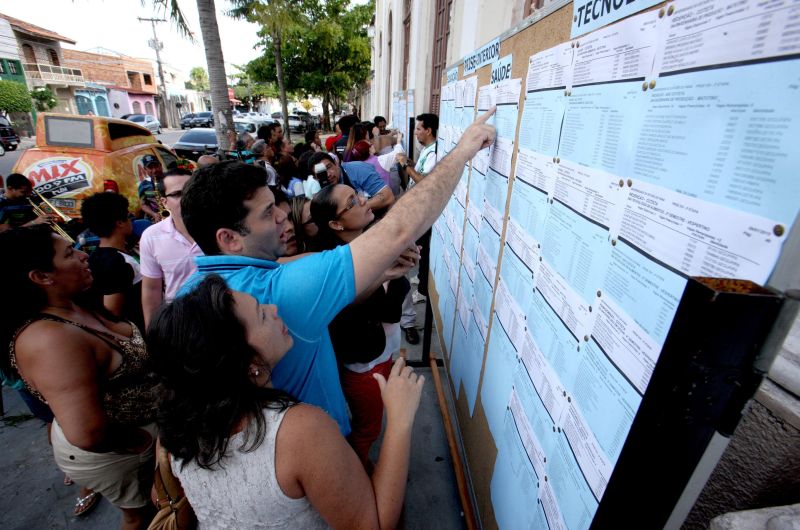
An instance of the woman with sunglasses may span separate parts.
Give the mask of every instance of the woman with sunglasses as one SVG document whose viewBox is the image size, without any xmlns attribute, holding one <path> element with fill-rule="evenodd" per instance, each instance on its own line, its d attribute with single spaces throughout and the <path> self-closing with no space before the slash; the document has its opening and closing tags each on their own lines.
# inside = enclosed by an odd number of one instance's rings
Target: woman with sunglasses
<svg viewBox="0 0 800 530">
<path fill-rule="evenodd" d="M 4 257 L 0 262 L 0 275 L 4 280 L 7 303 L 0 305 L 0 340 L 10 348 L 3 361 L 21 378 L 29 392 L 51 408 L 55 418 L 51 430 L 55 463 L 76 482 L 102 495 L 122 511 L 122 529 L 135 529 L 145 527 L 151 514 L 149 494 L 152 483 L 156 382 L 142 337 L 134 324 L 116 318 L 102 308 L 94 309 L 82 303 L 82 296 L 90 289 L 93 280 L 86 255 L 44 226 L 11 230 L 0 234 L 0 246 Z"/>
<path fill-rule="evenodd" d="M 399 325 L 403 300 L 411 286 L 405 276 L 384 282 L 362 301 L 349 305 L 336 316 L 329 326 L 329 332 L 336 356 L 341 365 L 340 376 L 343 392 L 352 413 L 350 443 L 368 471 L 373 467 L 368 457 L 370 448 L 380 434 L 383 412 L 379 389 L 374 379 L 375 373 L 386 377 L 391 367 L 393 355 L 399 351 L 401 342 Z M 363 196 L 358 195 L 353 188 L 340 184 L 323 188 L 311 201 L 311 215 L 318 229 L 317 244 L 319 250 L 327 250 L 349 243 L 363 233 L 374 217 Z"/>
<path fill-rule="evenodd" d="M 411 431 L 425 378 L 416 376 L 400 359 L 387 378 L 375 376 L 387 408 L 387 427 L 383 447 L 374 473 L 369 478 L 333 420 L 319 408 L 297 403 L 292 397 L 271 387 L 271 372 L 294 343 L 274 305 L 261 305 L 249 294 L 230 290 L 221 278 L 211 274 L 186 295 L 161 308 L 148 328 L 147 347 L 152 351 L 166 390 L 159 411 L 160 441 L 172 457 L 171 464 L 202 527 L 225 528 L 395 528 L 403 503 L 408 467 Z"/>
</svg>

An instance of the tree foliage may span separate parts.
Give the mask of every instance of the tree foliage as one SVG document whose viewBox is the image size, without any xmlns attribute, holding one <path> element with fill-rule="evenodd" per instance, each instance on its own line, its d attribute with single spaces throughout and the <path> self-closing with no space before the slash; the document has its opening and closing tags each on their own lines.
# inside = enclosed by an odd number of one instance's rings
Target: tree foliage
<svg viewBox="0 0 800 530">
<path fill-rule="evenodd" d="M 58 103 L 54 93 L 48 87 L 42 87 L 34 89 L 31 93 L 33 99 L 36 110 L 40 112 L 44 112 L 49 111 L 56 107 Z"/>
<path fill-rule="evenodd" d="M 191 88 L 198 91 L 204 92 L 209 90 L 209 78 L 207 73 L 205 69 L 201 66 L 197 66 L 192 68 L 189 73 Z"/>
<path fill-rule="evenodd" d="M 296 22 L 282 31 L 281 52 L 286 89 L 305 95 L 317 95 L 323 98 L 323 109 L 327 119 L 328 104 L 345 97 L 350 89 L 365 82 L 370 74 L 370 46 L 366 29 L 374 12 L 374 0 L 364 5 L 350 6 L 350 0 L 305 0 L 294 4 L 303 23 Z M 247 64 L 246 72 L 256 81 L 270 81 L 276 79 L 277 71 L 275 55 L 269 51 L 273 45 L 272 36 L 267 32 L 261 32 L 265 54 Z"/>
<path fill-rule="evenodd" d="M 32 104 L 31 95 L 24 84 L 15 81 L 5 80 L 0 80 L 0 110 L 6 113 L 15 112 L 30 112 L 32 109 Z"/>
</svg>

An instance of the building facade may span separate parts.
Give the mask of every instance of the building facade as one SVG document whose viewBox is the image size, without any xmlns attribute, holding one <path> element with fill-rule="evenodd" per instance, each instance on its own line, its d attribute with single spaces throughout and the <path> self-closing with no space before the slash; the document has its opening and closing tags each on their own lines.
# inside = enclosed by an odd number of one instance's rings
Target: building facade
<svg viewBox="0 0 800 530">
<path fill-rule="evenodd" d="M 101 53 L 71 50 L 63 50 L 65 61 L 68 66 L 82 71 L 87 86 L 75 92 L 77 114 L 86 114 L 90 111 L 97 115 L 116 117 L 141 113 L 157 116 L 157 90 L 153 65 L 149 60 L 133 58 L 106 50 Z"/>
<path fill-rule="evenodd" d="M 11 28 L 17 46 L 18 56 L 21 61 L 26 83 L 29 89 L 50 88 L 59 103 L 53 110 L 57 112 L 76 113 L 75 89 L 86 87 L 81 70 L 66 66 L 61 43 L 75 44 L 75 41 L 51 31 L 15 18 L 0 14 L 0 18 L 6 21 Z"/>
<path fill-rule="evenodd" d="M 5 18 L 0 18 L 0 80 L 5 80 L 14 81 L 26 84 L 21 58 L 19 54 L 19 50 L 13 30 L 10 23 Z"/>
<path fill-rule="evenodd" d="M 501 2 L 490 0 L 376 0 L 375 17 L 370 32 L 372 39 L 372 77 L 360 96 L 358 108 L 365 119 L 380 114 L 390 120 L 392 97 L 395 92 L 414 90 L 414 113 L 438 112 L 439 95 L 442 73 L 448 65 L 453 64 L 472 51 L 523 20 L 537 8 L 547 4 L 549 0 L 509 0 Z"/>
</svg>

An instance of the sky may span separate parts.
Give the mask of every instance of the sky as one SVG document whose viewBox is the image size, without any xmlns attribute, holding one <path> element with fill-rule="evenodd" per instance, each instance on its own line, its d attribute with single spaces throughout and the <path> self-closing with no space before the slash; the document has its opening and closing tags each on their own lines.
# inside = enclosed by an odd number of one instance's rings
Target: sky
<svg viewBox="0 0 800 530">
<path fill-rule="evenodd" d="M 98 52 L 94 48 L 100 47 L 129 56 L 155 60 L 155 51 L 148 47 L 148 40 L 152 38 L 152 25 L 148 22 L 139 22 L 136 17 L 151 18 L 169 18 L 163 12 L 155 10 L 151 0 L 0 0 L 0 12 L 56 32 L 63 36 L 76 41 L 76 45 L 62 43 L 63 48 Z M 169 21 L 157 25 L 158 37 L 163 43 L 162 62 L 182 72 L 186 79 L 191 68 L 199 65 L 207 69 L 195 0 L 180 0 L 180 5 L 191 29 L 195 34 L 195 44 L 183 38 Z M 216 0 L 217 16 L 227 74 L 236 73 L 235 65 L 243 65 L 262 54 L 253 47 L 258 43 L 257 25 L 232 19 L 223 13 L 231 6 L 227 0 Z"/>
</svg>

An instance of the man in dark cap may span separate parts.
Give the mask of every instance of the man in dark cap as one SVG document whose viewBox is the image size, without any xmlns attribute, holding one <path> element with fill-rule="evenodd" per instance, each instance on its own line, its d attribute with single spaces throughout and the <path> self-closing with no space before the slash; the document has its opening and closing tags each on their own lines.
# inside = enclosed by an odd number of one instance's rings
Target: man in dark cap
<svg viewBox="0 0 800 530">
<path fill-rule="evenodd" d="M 159 205 L 158 194 L 156 187 L 156 183 L 163 175 L 163 168 L 160 162 L 156 156 L 149 154 L 142 157 L 142 163 L 146 177 L 139 183 L 138 194 L 142 209 L 145 215 L 153 220 L 153 222 L 157 222 L 161 220 Z"/>
</svg>

